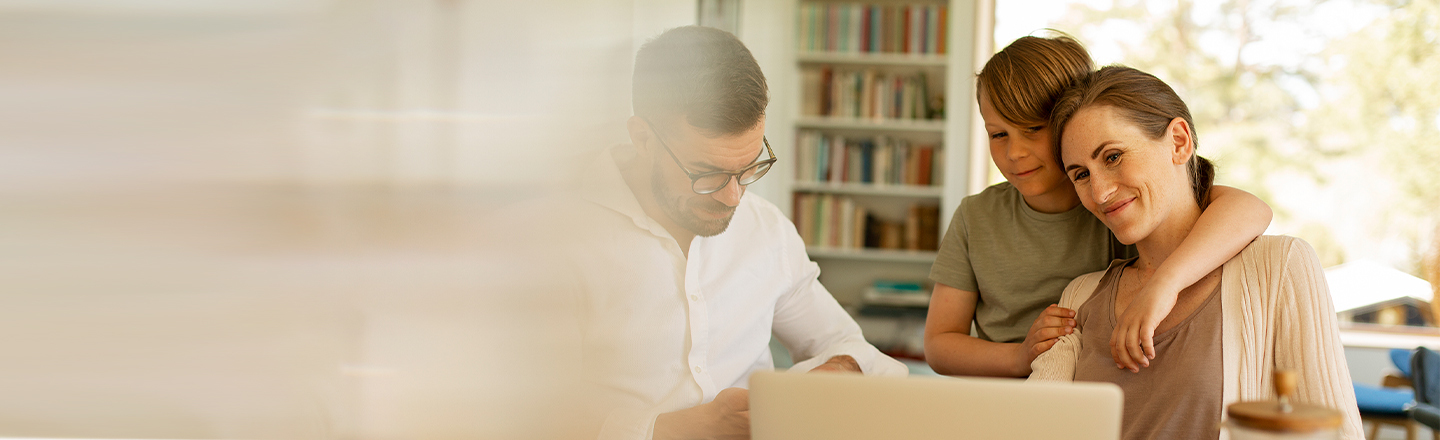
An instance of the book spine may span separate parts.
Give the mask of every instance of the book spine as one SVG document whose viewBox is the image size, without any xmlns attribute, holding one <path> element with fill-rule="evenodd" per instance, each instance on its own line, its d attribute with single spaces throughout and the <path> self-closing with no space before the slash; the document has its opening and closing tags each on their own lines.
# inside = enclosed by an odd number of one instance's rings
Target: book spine
<svg viewBox="0 0 1440 440">
<path fill-rule="evenodd" d="M 933 158 L 932 183 L 933 186 L 943 186 L 945 173 L 944 172 L 944 150 L 937 148 L 933 154 Z"/>
<path fill-rule="evenodd" d="M 913 204 L 908 211 L 904 227 L 905 233 L 905 248 L 909 250 L 919 250 L 919 207 Z"/>
<path fill-rule="evenodd" d="M 837 6 L 833 4 L 825 4 L 825 51 L 834 51 L 838 50 L 839 10 Z"/>
<path fill-rule="evenodd" d="M 827 194 L 825 195 L 817 195 L 817 199 L 814 218 L 816 242 L 816 246 L 828 246 L 828 232 L 826 214 L 829 210 L 829 206 L 833 199 L 833 196 Z"/>
<path fill-rule="evenodd" d="M 857 249 L 865 246 L 865 207 L 861 206 L 855 206 L 855 210 L 852 214 L 855 220 L 851 220 L 851 224 L 854 224 L 854 230 L 851 230 L 850 249 Z"/>
<path fill-rule="evenodd" d="M 923 5 L 915 5 L 911 7 L 912 13 L 910 17 L 912 22 L 910 27 L 911 31 L 909 35 L 911 41 L 910 52 L 916 54 L 923 53 L 923 49 L 921 45 L 923 33 Z"/>
<path fill-rule="evenodd" d="M 892 6 L 892 48 L 891 52 L 896 53 L 903 53 L 905 44 L 904 36 L 905 28 L 905 10 L 903 6 Z"/>
<path fill-rule="evenodd" d="M 933 147 L 921 146 L 918 150 L 918 155 L 917 178 L 915 183 L 918 185 L 931 185 L 931 179 Z"/>
<path fill-rule="evenodd" d="M 830 172 L 829 161 L 830 152 L 829 149 L 829 141 L 828 137 L 822 136 L 818 139 L 819 144 L 817 148 L 817 160 L 816 162 L 817 170 L 816 182 L 828 181 Z"/>
<path fill-rule="evenodd" d="M 870 52 L 871 50 L 869 37 L 873 30 L 871 26 L 871 12 L 869 6 L 860 6 L 861 11 L 860 42 L 859 52 Z"/>
<path fill-rule="evenodd" d="M 850 52 L 862 52 L 861 46 L 864 40 L 863 29 L 865 23 L 864 14 L 864 7 L 858 3 L 849 5 L 851 12 L 851 31 L 850 35 L 851 39 L 850 48 Z"/>
<path fill-rule="evenodd" d="M 826 247 L 839 247 L 840 227 L 840 218 L 839 214 L 841 207 L 841 201 L 839 197 L 833 196 L 826 196 L 829 197 L 828 209 L 826 213 Z"/>
<path fill-rule="evenodd" d="M 810 30 L 809 13 L 810 4 L 806 3 L 802 3 L 798 6 L 797 23 L 797 29 L 796 40 L 798 43 L 798 50 L 803 51 L 809 50 L 810 39 L 809 30 Z"/>
<path fill-rule="evenodd" d="M 872 184 L 875 182 L 873 178 L 873 164 L 874 146 L 873 142 L 869 140 L 861 141 L 860 145 L 862 162 L 861 163 L 861 177 L 860 181 L 863 183 Z"/>
<path fill-rule="evenodd" d="M 929 26 L 929 15 L 931 9 L 929 5 L 923 5 L 918 8 L 920 11 L 919 26 L 920 30 L 919 35 L 920 36 L 919 41 L 920 50 L 918 52 L 923 54 L 930 53 L 930 49 L 928 35 L 929 37 L 931 29 Z"/>
<path fill-rule="evenodd" d="M 855 142 L 850 142 L 850 145 L 845 145 L 845 183 L 860 183 L 860 145 Z"/>
<path fill-rule="evenodd" d="M 904 24 L 903 31 L 904 38 L 901 52 L 906 53 L 911 53 L 912 41 L 911 35 L 913 20 L 911 19 L 912 11 L 911 7 L 907 5 L 903 7 Z"/>
<path fill-rule="evenodd" d="M 831 115 L 833 111 L 832 105 L 833 101 L 833 71 L 828 65 L 821 68 L 819 89 L 820 93 L 820 115 Z"/>
<path fill-rule="evenodd" d="M 870 53 L 880 52 L 880 28 L 881 24 L 880 15 L 880 6 L 875 6 L 872 4 L 866 8 L 870 11 L 870 32 L 865 35 L 870 41 Z"/>
<path fill-rule="evenodd" d="M 912 184 L 911 176 L 909 176 L 907 167 L 905 166 L 908 162 L 910 154 L 908 144 L 902 142 L 897 149 L 897 160 L 895 164 L 897 178 L 900 183 L 907 184 Z"/>
<path fill-rule="evenodd" d="M 948 47 L 949 30 L 948 15 L 948 6 L 943 4 L 938 7 L 939 11 L 938 36 L 937 49 L 937 53 L 946 55 Z"/>
<path fill-rule="evenodd" d="M 795 203 L 794 220 L 796 228 L 803 241 L 806 246 L 813 246 L 815 243 L 814 239 L 813 220 L 813 194 L 807 193 L 795 193 Z"/>
<path fill-rule="evenodd" d="M 928 80 L 924 72 L 922 71 L 916 73 L 915 85 L 916 85 L 914 106 L 915 104 L 914 114 L 916 119 L 931 119 L 932 115 L 930 109 L 930 105 L 928 93 Z"/>
<path fill-rule="evenodd" d="M 875 79 L 876 72 L 872 69 L 867 69 L 864 71 L 861 89 L 862 91 L 860 99 L 860 116 L 868 118 L 874 116 L 874 90 L 876 78 Z"/>
</svg>

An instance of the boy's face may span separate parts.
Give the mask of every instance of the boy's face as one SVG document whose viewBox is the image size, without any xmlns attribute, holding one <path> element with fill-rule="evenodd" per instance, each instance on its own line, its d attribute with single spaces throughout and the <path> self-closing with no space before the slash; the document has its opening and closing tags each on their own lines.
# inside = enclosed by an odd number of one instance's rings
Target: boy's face
<svg viewBox="0 0 1440 440">
<path fill-rule="evenodd" d="M 989 142 L 989 146 L 992 159 L 1003 176 L 1029 201 L 1036 198 L 1052 198 L 1065 199 L 1066 192 L 1073 199 L 1074 189 L 1054 156 L 1050 130 L 1047 126 L 1019 127 L 1001 117 L 992 105 L 987 93 L 981 92 L 979 99 L 980 111 Z M 1061 206 L 1055 209 L 1064 210 L 1070 208 Z M 1031 206 L 1037 209 L 1046 210 L 1036 206 Z M 1050 195 L 1060 197 L 1043 197 Z"/>
</svg>

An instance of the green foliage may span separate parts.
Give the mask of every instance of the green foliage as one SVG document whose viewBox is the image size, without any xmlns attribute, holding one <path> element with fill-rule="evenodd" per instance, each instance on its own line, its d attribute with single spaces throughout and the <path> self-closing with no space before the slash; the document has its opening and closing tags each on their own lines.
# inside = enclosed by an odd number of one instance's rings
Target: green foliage
<svg viewBox="0 0 1440 440">
<path fill-rule="evenodd" d="M 1276 209 L 1276 219 L 1316 247 L 1328 264 L 1337 264 L 1347 256 L 1347 236 L 1339 235 L 1332 219 L 1303 217 L 1277 201 L 1276 178 L 1308 180 L 1301 188 L 1333 189 L 1361 180 L 1373 183 L 1378 198 L 1383 191 L 1394 204 L 1366 218 L 1368 239 L 1407 241 L 1410 245 L 1405 269 L 1418 272 L 1420 255 L 1440 253 L 1426 240 L 1440 216 L 1440 0 L 1329 0 L 1302 7 L 1263 1 L 1233 0 L 1220 4 L 1217 10 L 1205 10 L 1188 0 L 1168 4 L 1139 0 L 1118 0 L 1108 9 L 1075 4 L 1053 27 L 1075 35 L 1092 48 L 1117 44 L 1124 63 L 1164 78 L 1189 104 L 1197 126 L 1199 152 L 1219 164 L 1218 182 L 1255 193 Z M 1315 11 L 1322 5 L 1385 11 L 1353 34 L 1315 28 Z M 1300 40 L 1317 48 L 1287 47 L 1278 53 L 1270 39 L 1278 28 L 1305 33 Z M 1335 173 L 1366 169 L 1365 179 Z"/>
</svg>

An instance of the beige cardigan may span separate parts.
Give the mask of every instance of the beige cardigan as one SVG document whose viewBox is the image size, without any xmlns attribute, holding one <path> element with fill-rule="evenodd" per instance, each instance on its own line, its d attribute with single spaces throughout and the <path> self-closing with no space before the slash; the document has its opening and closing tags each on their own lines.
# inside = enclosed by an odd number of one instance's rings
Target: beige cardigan
<svg viewBox="0 0 1440 440">
<path fill-rule="evenodd" d="M 1225 406 L 1238 401 L 1274 400 L 1272 373 L 1276 368 L 1291 369 L 1300 373 L 1297 401 L 1340 409 L 1342 413 L 1342 439 L 1364 440 L 1352 382 L 1338 334 L 1337 323 L 1327 284 L 1315 251 L 1303 240 L 1285 236 L 1261 236 L 1222 267 L 1222 365 L 1224 381 L 1223 400 Z M 1080 328 L 1063 337 L 1049 350 L 1033 361 L 1031 380 L 1072 381 L 1080 348 Z M 1067 286 L 1060 301 L 1062 307 L 1078 309 L 1094 292 L 1104 271 L 1081 275 Z"/>
</svg>

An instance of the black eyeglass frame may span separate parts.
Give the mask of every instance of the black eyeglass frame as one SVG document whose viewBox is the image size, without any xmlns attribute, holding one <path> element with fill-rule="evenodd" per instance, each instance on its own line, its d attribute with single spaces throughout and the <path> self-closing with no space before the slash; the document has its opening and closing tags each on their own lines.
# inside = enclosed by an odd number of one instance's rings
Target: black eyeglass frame
<svg viewBox="0 0 1440 440">
<path fill-rule="evenodd" d="M 700 173 L 694 173 L 685 166 L 662 139 L 652 123 L 646 120 L 647 125 L 655 135 L 660 144 L 676 164 L 692 181 L 691 190 L 697 194 L 702 195 L 712 194 L 728 186 L 732 179 L 736 180 L 739 185 L 746 186 L 755 182 L 764 176 L 778 159 L 775 155 L 766 137 L 762 135 L 762 141 L 769 158 L 755 162 L 736 172 L 719 171 Z M 701 179 L 718 175 L 726 175 L 727 179 L 713 189 L 703 190 L 696 187 Z M 759 170 L 748 181 L 742 181 L 741 176 L 753 169 L 757 169 L 762 166 L 766 168 Z"/>
</svg>

